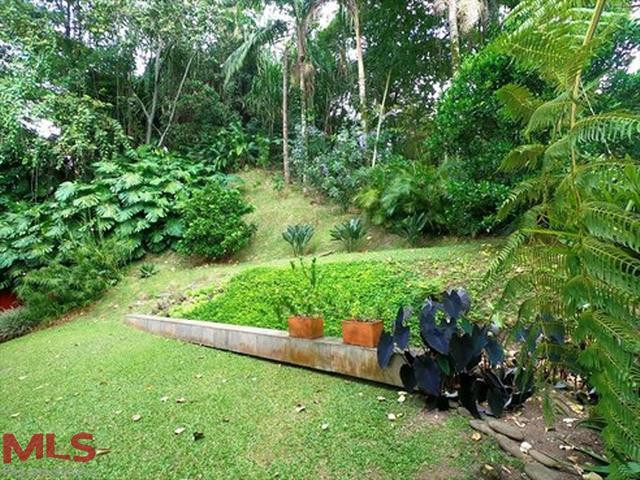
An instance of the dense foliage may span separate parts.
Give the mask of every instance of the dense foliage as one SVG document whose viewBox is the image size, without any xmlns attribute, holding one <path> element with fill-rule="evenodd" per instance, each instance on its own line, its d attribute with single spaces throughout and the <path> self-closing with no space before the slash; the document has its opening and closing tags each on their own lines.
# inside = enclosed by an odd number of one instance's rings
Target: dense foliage
<svg viewBox="0 0 640 480">
<path fill-rule="evenodd" d="M 537 348 L 529 360 L 544 359 L 576 371 L 595 387 L 598 395 L 597 413 L 605 423 L 603 435 L 606 444 L 610 479 L 637 479 L 640 456 L 640 427 L 635 419 L 640 415 L 639 376 L 640 346 L 638 329 L 640 256 L 639 159 L 629 156 L 640 132 L 640 116 L 623 110 L 594 111 L 592 107 L 602 93 L 595 84 L 585 83 L 583 73 L 594 58 L 595 47 L 606 45 L 612 32 L 626 21 L 627 9 L 599 0 L 593 8 L 574 8 L 572 2 L 548 2 L 526 1 L 508 18 L 513 30 L 500 43 L 500 47 L 520 64 L 533 69 L 556 88 L 556 97 L 546 102 L 522 85 L 506 85 L 498 93 L 511 115 L 522 122 L 528 143 L 515 148 L 501 164 L 504 171 L 526 170 L 531 176 L 514 188 L 503 208 L 504 213 L 524 205 L 529 209 L 522 217 L 519 229 L 512 235 L 491 271 L 489 279 L 493 279 L 510 267 L 513 275 L 504 289 L 504 301 L 519 304 L 518 327 L 533 333 L 533 343 Z"/>
<path fill-rule="evenodd" d="M 341 321 L 356 315 L 365 318 L 379 318 L 389 325 L 399 305 L 418 305 L 425 296 L 439 291 L 442 287 L 436 279 L 425 282 L 403 264 L 368 262 L 357 262 L 345 264 L 319 264 L 316 273 L 320 279 L 317 286 L 317 302 L 313 307 L 323 314 L 325 321 L 325 336 L 341 336 Z M 305 275 L 311 267 L 302 268 L 298 265 L 296 269 L 262 267 L 248 270 L 233 277 L 228 284 L 214 287 L 201 291 L 194 305 L 178 308 L 171 315 L 189 318 L 227 323 L 285 329 L 288 312 L 285 307 L 288 299 L 295 299 L 308 293 L 309 281 Z"/>
<path fill-rule="evenodd" d="M 247 245 L 255 229 L 255 225 L 248 223 L 242 218 L 253 211 L 253 207 L 244 200 L 239 190 L 226 187 L 215 182 L 196 192 L 181 205 L 180 214 L 185 226 L 183 237 L 178 244 L 178 249 L 184 253 L 201 255 L 208 258 L 215 259 L 226 257 L 238 251 Z"/>
</svg>

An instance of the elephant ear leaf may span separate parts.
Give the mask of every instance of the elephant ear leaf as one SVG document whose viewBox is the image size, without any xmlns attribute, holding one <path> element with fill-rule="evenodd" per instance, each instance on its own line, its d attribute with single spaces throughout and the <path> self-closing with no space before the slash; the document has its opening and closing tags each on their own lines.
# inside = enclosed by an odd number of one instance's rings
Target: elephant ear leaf
<svg viewBox="0 0 640 480">
<path fill-rule="evenodd" d="M 494 336 L 489 336 L 485 347 L 488 357 L 491 368 L 499 364 L 504 360 L 504 352 L 501 346 L 498 342 Z"/>
<path fill-rule="evenodd" d="M 398 312 L 395 322 L 394 327 L 393 340 L 399 349 L 404 350 L 408 348 L 410 337 L 410 329 L 406 322 L 410 317 L 413 310 L 409 307 L 401 307 Z"/>
<path fill-rule="evenodd" d="M 488 387 L 487 398 L 492 414 L 497 417 L 503 414 L 505 406 L 510 402 L 510 396 L 505 386 L 495 373 L 487 370 L 484 375 Z"/>
<path fill-rule="evenodd" d="M 456 335 L 451 339 L 450 346 L 450 355 L 453 360 L 456 371 L 460 372 L 464 371 L 473 358 L 473 347 L 471 337 L 467 334 L 460 336 Z"/>
<path fill-rule="evenodd" d="M 461 403 L 474 417 L 479 419 L 481 418 L 477 404 L 477 396 L 475 386 L 475 380 L 474 376 L 462 373 L 459 377 L 460 381 L 459 398 Z"/>
<path fill-rule="evenodd" d="M 407 392 L 411 392 L 416 389 L 417 383 L 414 368 L 408 364 L 403 364 L 400 370 L 400 377 L 402 381 L 403 385 Z"/>
<path fill-rule="evenodd" d="M 377 357 L 379 366 L 384 369 L 388 366 L 394 351 L 394 345 L 393 338 L 387 331 L 383 331 L 381 335 L 377 350 Z"/>
<path fill-rule="evenodd" d="M 443 298 L 443 302 L 442 304 L 445 312 L 450 319 L 454 320 L 458 319 L 462 312 L 462 308 L 461 301 L 456 290 L 452 290 L 445 292 Z"/>
<path fill-rule="evenodd" d="M 433 396 L 439 396 L 440 394 L 442 378 L 439 367 L 433 359 L 425 355 L 417 356 L 414 363 L 414 370 L 417 386 L 426 393 Z"/>
</svg>

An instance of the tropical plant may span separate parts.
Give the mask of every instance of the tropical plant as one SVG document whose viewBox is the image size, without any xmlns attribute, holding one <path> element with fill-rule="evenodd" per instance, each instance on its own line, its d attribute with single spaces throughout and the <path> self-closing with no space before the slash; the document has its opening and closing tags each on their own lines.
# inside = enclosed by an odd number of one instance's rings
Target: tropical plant
<svg viewBox="0 0 640 480">
<path fill-rule="evenodd" d="M 185 225 L 183 237 L 177 245 L 178 250 L 184 253 L 201 255 L 213 259 L 219 259 L 230 255 L 245 247 L 249 242 L 256 229 L 256 225 L 246 223 L 243 217 L 253 211 L 253 207 L 245 201 L 240 190 L 224 186 L 217 182 L 214 182 L 204 188 L 195 192 L 181 207 L 181 215 Z"/>
<path fill-rule="evenodd" d="M 143 263 L 139 268 L 139 270 L 138 270 L 140 278 L 148 278 L 156 274 L 158 271 L 157 265 L 153 263 Z"/>
<path fill-rule="evenodd" d="M 405 360 L 400 368 L 400 376 L 407 391 L 411 392 L 416 389 L 435 399 L 442 408 L 448 408 L 448 399 L 444 391 L 452 392 L 457 389 L 459 402 L 474 416 L 480 418 L 478 403 L 487 400 L 493 416 L 499 416 L 508 407 L 519 405 L 531 393 L 523 394 L 503 382 L 499 374 L 491 370 L 503 361 L 504 353 L 495 335 L 495 329 L 470 323 L 464 316 L 469 312 L 471 302 L 469 296 L 463 288 L 444 292 L 440 303 L 429 297 L 423 305 L 419 315 L 419 329 L 423 350 L 410 349 L 411 332 L 408 322 L 412 313 L 412 308 L 401 307 L 398 311 L 392 332 L 383 331 L 377 351 L 379 367 L 388 368 L 395 353 Z"/>
<path fill-rule="evenodd" d="M 315 231 L 313 226 L 309 224 L 288 225 L 286 229 L 282 234 L 284 240 L 291 246 L 294 256 L 303 256 L 305 248 L 311 239 Z"/>
<path fill-rule="evenodd" d="M 420 213 L 417 213 L 405 218 L 398 223 L 397 230 L 407 241 L 412 246 L 417 246 L 422 238 L 422 234 L 427 222 L 426 214 L 424 212 Z"/>
<path fill-rule="evenodd" d="M 47 321 L 72 309 L 85 305 L 119 280 L 122 267 L 130 261 L 135 249 L 135 242 L 113 236 L 103 241 L 96 241 L 90 236 L 76 242 L 65 252 L 60 254 L 45 266 L 31 271 L 22 278 L 16 289 L 18 296 L 26 306 L 28 313 L 27 319 L 31 325 Z"/>
<path fill-rule="evenodd" d="M 330 233 L 332 240 L 342 242 L 345 248 L 349 252 L 357 251 L 367 233 L 367 229 L 360 218 L 353 218 L 334 227 Z"/>
<path fill-rule="evenodd" d="M 501 48 L 522 65 L 532 68 L 556 87 L 557 97 L 545 103 L 521 85 L 506 86 L 498 93 L 509 113 L 523 122 L 529 143 L 517 148 L 505 158 L 502 167 L 506 170 L 528 169 L 531 176 L 514 189 L 500 211 L 501 216 L 521 205 L 530 208 L 520 219 L 520 228 L 512 235 L 490 270 L 487 280 L 491 283 L 506 271 L 513 272 L 502 294 L 505 302 L 519 302 L 519 326 L 545 332 L 550 321 L 563 325 L 565 337 L 579 343 L 579 351 L 571 345 L 551 345 L 544 341 L 538 355 L 550 362 L 560 361 L 585 375 L 598 394 L 597 412 L 607 424 L 603 432 L 611 479 L 637 479 L 640 462 L 640 408 L 639 384 L 640 338 L 638 331 L 640 256 L 640 167 L 637 159 L 621 155 L 618 147 L 640 133 L 640 116 L 623 111 L 593 112 L 591 107 L 598 95 L 597 83 L 584 84 L 583 73 L 596 51 L 628 17 L 628 3 L 600 0 L 579 5 L 572 1 L 524 0 L 505 21 L 509 32 L 501 42 Z M 560 355 L 572 347 L 578 355 Z"/>
<path fill-rule="evenodd" d="M 292 294 L 283 296 L 281 306 L 287 309 L 290 315 L 311 317 L 323 314 L 321 307 L 323 303 L 321 296 L 320 288 L 323 278 L 319 273 L 317 265 L 317 260 L 314 256 L 308 267 L 302 258 L 298 258 L 299 266 L 293 261 L 290 262 L 291 269 L 296 280 Z"/>
</svg>

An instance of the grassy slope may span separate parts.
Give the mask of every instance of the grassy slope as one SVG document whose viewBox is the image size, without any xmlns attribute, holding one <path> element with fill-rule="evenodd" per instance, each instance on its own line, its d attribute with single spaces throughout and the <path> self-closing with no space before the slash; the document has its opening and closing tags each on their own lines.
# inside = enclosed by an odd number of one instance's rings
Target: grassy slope
<svg viewBox="0 0 640 480">
<path fill-rule="evenodd" d="M 244 261 L 265 261 L 290 255 L 290 247 L 281 237 L 282 232 L 288 224 L 309 223 L 315 227 L 315 233 L 309 247 L 310 252 L 322 253 L 340 249 L 339 245 L 331 241 L 330 231 L 335 225 L 353 217 L 358 214 L 343 212 L 339 207 L 324 205 L 308 197 L 302 195 L 298 186 L 291 186 L 281 192 L 275 192 L 270 176 L 259 170 L 252 170 L 239 175 L 244 180 L 248 199 L 256 207 L 256 211 L 247 218 L 259 225 L 255 240 L 239 257 Z M 404 246 L 404 241 L 395 235 L 391 235 L 378 228 L 371 228 L 368 237 L 365 249 L 374 250 L 389 248 L 398 248 Z"/>
<path fill-rule="evenodd" d="M 137 331 L 121 323 L 127 311 L 149 311 L 160 296 L 221 281 L 256 263 L 192 266 L 171 255 L 156 258 L 161 272 L 149 279 L 139 280 L 134 267 L 123 281 L 88 310 L 74 314 L 72 321 L 0 345 L 0 431 L 15 433 L 23 443 L 34 432 L 56 432 L 61 452 L 68 452 L 68 439 L 79 430 L 94 433 L 96 446 L 112 450 L 87 464 L 73 464 L 52 460 L 31 460 L 22 465 L 0 466 L 0 478 L 27 477 L 27 469 L 43 478 L 58 478 L 75 471 L 77 478 L 359 478 L 368 473 L 374 478 L 477 478 L 477 468 L 486 462 L 501 462 L 505 459 L 489 441 L 473 442 L 463 417 L 425 415 L 421 401 L 411 395 L 403 405 L 395 402 L 396 392 L 385 387 L 191 345 Z M 422 265 L 432 274 L 454 272 L 451 278 L 464 280 L 465 271 L 478 270 L 485 246 L 477 242 L 418 250 L 400 250 L 333 255 L 321 261 L 396 258 Z M 263 247 L 255 246 L 256 252 L 277 251 L 275 241 L 265 240 Z M 386 419 L 389 412 L 404 414 L 396 423 Z M 193 441 L 192 431 L 204 431 L 205 439 Z M 186 426 L 186 432 L 176 437 L 174 429 Z M 306 405 L 306 411 L 295 413 L 296 404 Z M 137 423 L 130 418 L 137 413 L 143 416 Z M 268 263 L 286 265 L 286 258 Z M 178 397 L 185 397 L 188 403 L 176 404 Z M 387 396 L 387 401 L 377 401 L 379 395 Z M 327 430 L 320 429 L 323 422 L 330 424 Z M 263 238 L 276 238 L 266 232 Z"/>
</svg>

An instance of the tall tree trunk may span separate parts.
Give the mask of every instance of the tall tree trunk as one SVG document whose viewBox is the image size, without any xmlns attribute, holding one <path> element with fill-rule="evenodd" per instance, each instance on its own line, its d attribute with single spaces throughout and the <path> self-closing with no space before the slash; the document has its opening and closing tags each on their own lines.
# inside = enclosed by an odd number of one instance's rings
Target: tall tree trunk
<svg viewBox="0 0 640 480">
<path fill-rule="evenodd" d="M 153 128 L 153 124 L 155 119 L 155 114 L 157 109 L 160 71 L 161 65 L 161 59 L 162 47 L 159 45 L 155 55 L 154 66 L 154 78 L 151 105 L 148 112 L 145 139 L 145 144 L 150 144 L 151 142 Z"/>
<path fill-rule="evenodd" d="M 173 121 L 177 104 L 190 69 L 193 60 L 195 56 L 194 52 L 189 59 L 180 82 L 177 92 L 171 107 L 170 113 L 167 124 L 159 139 L 158 144 L 159 148 L 163 145 L 165 137 L 169 130 Z"/>
<path fill-rule="evenodd" d="M 381 103 L 376 132 L 376 135 L 372 160 L 371 167 L 375 167 L 377 159 L 378 145 L 381 132 L 382 123 L 384 119 L 384 114 L 385 106 L 389 88 L 391 75 L 391 69 L 388 73 L 382 100 Z"/>
<path fill-rule="evenodd" d="M 288 123 L 288 87 L 289 61 L 289 51 L 288 46 L 284 48 L 283 59 L 283 71 L 282 94 L 282 117 L 283 165 L 284 180 L 286 184 L 291 183 L 289 163 L 289 146 Z"/>
<path fill-rule="evenodd" d="M 349 0 L 349 6 L 353 19 L 357 61 L 358 73 L 358 88 L 359 94 L 361 119 L 363 132 L 366 136 L 368 132 L 367 123 L 366 98 L 366 81 L 362 41 L 358 0 Z"/>
<path fill-rule="evenodd" d="M 454 74 L 458 71 L 460 63 L 460 43 L 457 13 L 458 15 L 457 0 L 448 0 L 448 17 L 450 41 L 451 52 L 452 74 Z"/>
</svg>

